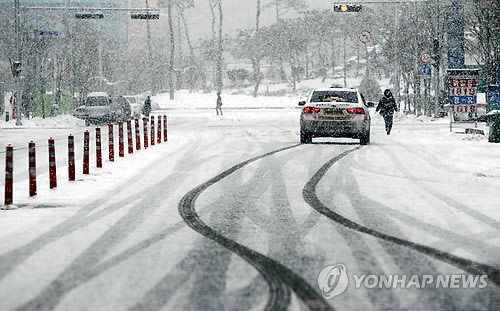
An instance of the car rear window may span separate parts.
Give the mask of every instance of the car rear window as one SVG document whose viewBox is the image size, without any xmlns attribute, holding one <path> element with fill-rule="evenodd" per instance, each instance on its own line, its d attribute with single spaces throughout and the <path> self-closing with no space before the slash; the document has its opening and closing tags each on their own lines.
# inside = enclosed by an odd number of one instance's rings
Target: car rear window
<svg viewBox="0 0 500 311">
<path fill-rule="evenodd" d="M 101 97 L 88 97 L 86 101 L 86 106 L 105 106 L 109 105 L 108 98 L 103 96 Z"/>
<path fill-rule="evenodd" d="M 131 104 L 135 104 L 137 102 L 135 97 L 125 97 Z"/>
<path fill-rule="evenodd" d="M 339 102 L 358 103 L 358 99 L 357 92 L 347 91 L 342 91 L 329 90 L 325 91 L 314 91 L 311 98 L 311 102 Z"/>
</svg>

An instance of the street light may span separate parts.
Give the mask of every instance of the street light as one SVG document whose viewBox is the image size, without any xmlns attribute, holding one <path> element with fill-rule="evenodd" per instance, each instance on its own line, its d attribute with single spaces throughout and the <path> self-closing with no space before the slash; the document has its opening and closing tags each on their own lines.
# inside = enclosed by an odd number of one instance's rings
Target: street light
<svg viewBox="0 0 500 311">
<path fill-rule="evenodd" d="M 19 79 L 20 79 L 21 66 L 20 47 L 20 32 L 19 17 L 20 9 L 19 0 L 15 0 L 15 24 L 16 46 L 16 57 L 13 63 L 13 68 L 13 72 L 15 83 L 16 105 L 16 126 L 22 126 L 21 117 L 22 97 L 22 93 Z M 14 70 L 14 65 L 18 68 Z"/>
</svg>

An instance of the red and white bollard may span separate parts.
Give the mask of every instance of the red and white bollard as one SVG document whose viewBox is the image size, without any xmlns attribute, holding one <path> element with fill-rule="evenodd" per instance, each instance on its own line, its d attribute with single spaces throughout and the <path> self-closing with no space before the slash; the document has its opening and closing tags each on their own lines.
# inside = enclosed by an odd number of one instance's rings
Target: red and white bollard
<svg viewBox="0 0 500 311">
<path fill-rule="evenodd" d="M 167 131 L 167 116 L 165 115 L 163 116 L 163 120 L 164 136 L 164 142 L 167 142 L 168 141 L 167 134 L 168 134 Z"/>
<path fill-rule="evenodd" d="M 109 161 L 113 162 L 114 160 L 114 142 L 113 131 L 114 127 L 112 123 L 111 123 L 109 124 L 108 125 L 108 136 L 109 154 Z"/>
<path fill-rule="evenodd" d="M 133 153 L 133 140 L 132 133 L 131 120 L 127 120 L 127 130 L 128 148 L 128 152 L 129 154 Z"/>
<path fill-rule="evenodd" d="M 74 136 L 69 134 L 68 139 L 68 180 L 71 181 L 75 181 L 75 157 L 74 140 Z"/>
<path fill-rule="evenodd" d="M 154 116 L 151 116 L 151 144 L 152 146 L 155 145 L 155 125 Z"/>
<path fill-rule="evenodd" d="M 102 168 L 102 159 L 101 140 L 101 130 L 98 126 L 96 129 L 96 167 L 98 168 Z"/>
<path fill-rule="evenodd" d="M 53 138 L 52 137 L 48 140 L 49 156 L 49 181 L 50 189 L 56 188 L 57 186 L 56 162 L 55 147 L 55 142 Z"/>
<path fill-rule="evenodd" d="M 124 157 L 124 139 L 123 126 L 123 122 L 121 121 L 119 121 L 119 157 Z"/>
<path fill-rule="evenodd" d="M 6 148 L 6 160 L 5 181 L 5 189 L 4 204 L 7 206 L 13 204 L 13 148 L 14 147 L 9 144 Z"/>
<path fill-rule="evenodd" d="M 158 116 L 157 133 L 157 143 L 160 144 L 162 140 L 161 139 L 162 128 L 161 127 L 161 116 Z"/>
<path fill-rule="evenodd" d="M 148 119 L 144 117 L 143 120 L 143 125 L 144 143 L 144 148 L 147 149 L 148 147 L 148 124 L 147 126 Z"/>
<path fill-rule="evenodd" d="M 83 174 L 89 174 L 89 146 L 90 142 L 89 141 L 90 139 L 90 135 L 88 131 L 85 131 L 84 136 L 84 146 L 83 165 Z"/>
<path fill-rule="evenodd" d="M 135 121 L 135 128 L 136 146 L 136 150 L 140 150 L 141 149 L 140 132 L 139 123 L 139 119 L 136 118 Z"/>
<path fill-rule="evenodd" d="M 36 196 L 37 192 L 36 171 L 36 153 L 35 144 L 32 140 L 28 145 L 29 171 L 29 197 Z"/>
</svg>

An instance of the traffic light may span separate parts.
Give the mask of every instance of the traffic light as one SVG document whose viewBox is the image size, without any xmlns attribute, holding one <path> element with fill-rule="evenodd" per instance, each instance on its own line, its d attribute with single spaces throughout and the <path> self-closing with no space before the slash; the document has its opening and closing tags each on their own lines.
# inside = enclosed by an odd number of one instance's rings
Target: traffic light
<svg viewBox="0 0 500 311">
<path fill-rule="evenodd" d="M 101 12 L 80 12 L 75 14 L 75 18 L 80 19 L 102 19 L 104 18 L 104 14 Z"/>
<path fill-rule="evenodd" d="M 131 13 L 131 19 L 150 20 L 158 20 L 159 18 L 159 13 L 151 12 L 144 12 L 140 13 Z"/>
<path fill-rule="evenodd" d="M 356 5 L 348 4 L 335 4 L 334 7 L 334 12 L 360 12 L 362 8 L 362 5 L 354 4 Z"/>
<path fill-rule="evenodd" d="M 12 68 L 11 68 L 13 76 L 16 77 L 18 77 L 20 74 L 22 69 L 21 68 L 21 62 L 19 61 L 13 61 L 12 64 Z"/>
</svg>

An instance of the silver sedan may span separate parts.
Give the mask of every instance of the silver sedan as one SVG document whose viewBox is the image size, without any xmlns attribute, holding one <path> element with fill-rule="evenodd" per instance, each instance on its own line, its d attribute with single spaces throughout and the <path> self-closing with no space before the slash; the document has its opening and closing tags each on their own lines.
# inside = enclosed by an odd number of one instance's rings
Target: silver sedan
<svg viewBox="0 0 500 311">
<path fill-rule="evenodd" d="M 311 143 L 313 137 L 344 137 L 360 139 L 360 144 L 365 145 L 370 143 L 370 117 L 368 107 L 374 107 L 373 102 L 366 103 L 363 97 L 359 91 L 355 89 L 337 88 L 326 88 L 324 89 L 314 89 L 310 94 L 307 100 L 299 102 L 299 106 L 304 106 L 300 118 L 300 140 L 302 144 L 306 144 Z"/>
</svg>

